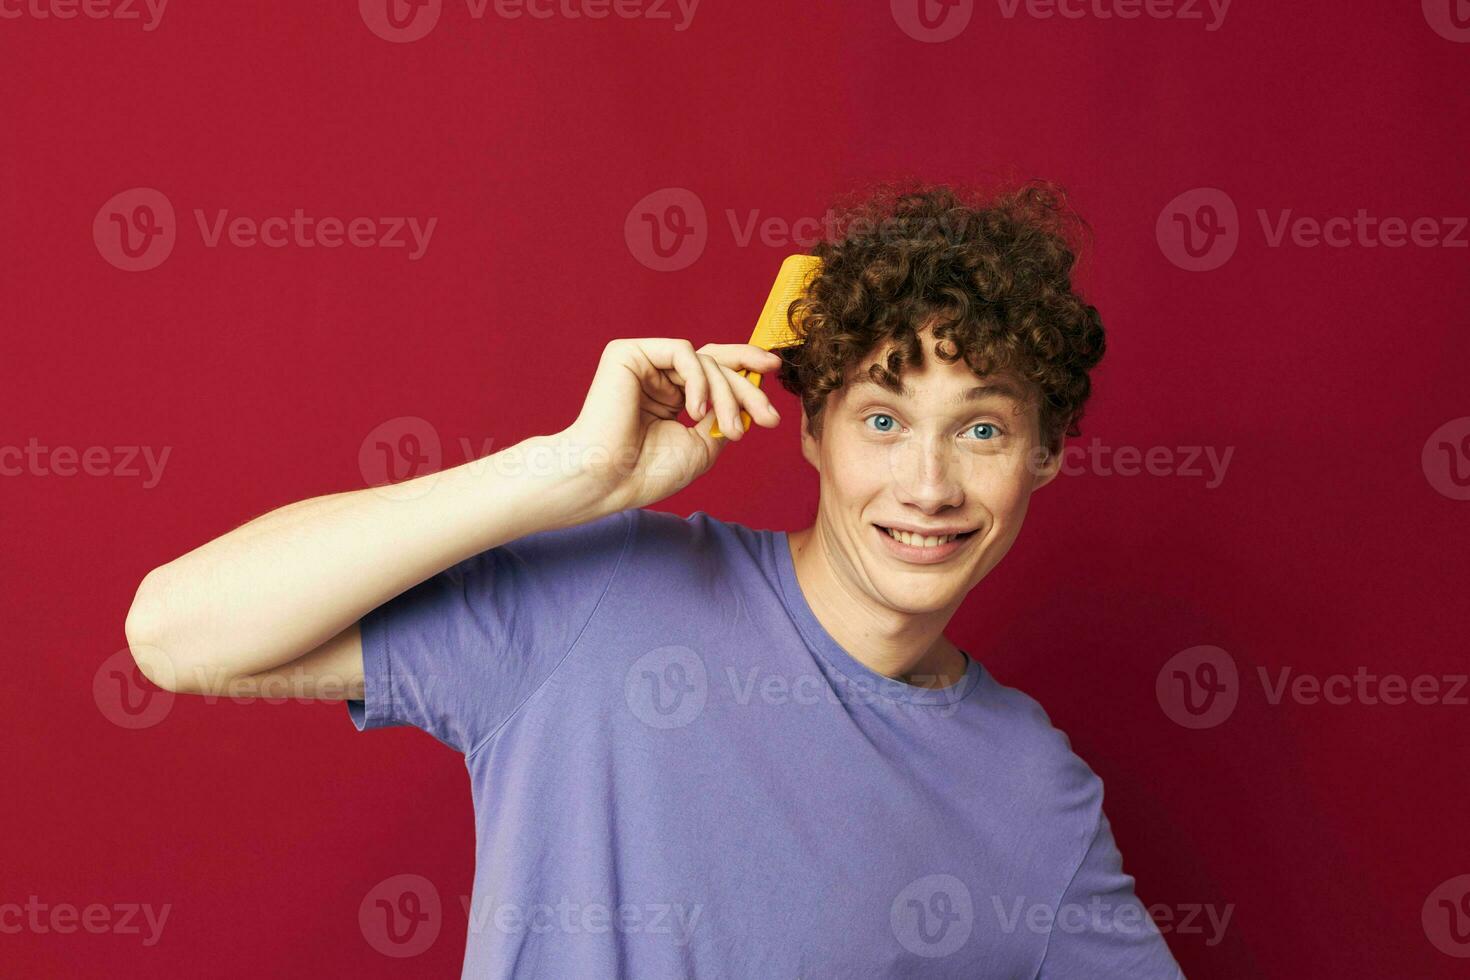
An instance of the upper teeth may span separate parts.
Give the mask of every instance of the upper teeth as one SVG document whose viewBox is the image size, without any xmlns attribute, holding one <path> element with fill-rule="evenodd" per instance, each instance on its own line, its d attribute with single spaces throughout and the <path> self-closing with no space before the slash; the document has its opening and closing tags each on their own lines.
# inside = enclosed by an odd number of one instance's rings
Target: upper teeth
<svg viewBox="0 0 1470 980">
<path fill-rule="evenodd" d="M 953 534 L 942 536 L 921 536 L 907 531 L 885 528 L 889 535 L 906 544 L 918 547 L 933 547 L 953 540 L 959 535 Z"/>
</svg>

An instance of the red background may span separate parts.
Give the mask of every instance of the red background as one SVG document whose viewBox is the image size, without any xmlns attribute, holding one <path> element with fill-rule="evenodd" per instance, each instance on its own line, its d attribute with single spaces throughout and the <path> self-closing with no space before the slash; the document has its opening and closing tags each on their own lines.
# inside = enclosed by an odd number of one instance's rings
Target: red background
<svg viewBox="0 0 1470 980">
<path fill-rule="evenodd" d="M 47 474 L 34 467 L 0 477 L 6 664 L 0 902 L 171 904 L 161 941 L 145 949 L 138 935 L 0 933 L 0 973 L 16 976 L 458 976 L 473 858 L 472 813 L 461 758 L 413 729 L 356 734 L 341 704 L 235 704 L 178 696 L 159 723 L 131 731 L 111 721 L 93 680 L 119 649 L 133 589 L 147 570 L 277 505 L 365 484 L 357 452 L 373 428 L 403 415 L 427 419 L 452 466 L 467 456 L 571 423 L 606 339 L 657 334 L 743 342 L 780 260 L 806 243 L 737 239 L 729 219 L 820 217 L 838 193 L 893 175 L 957 181 L 997 172 L 1059 180 L 1097 233 L 1080 278 L 1110 332 L 1082 443 L 1235 451 L 1224 479 L 1081 473 L 1042 491 L 1016 548 L 956 616 L 949 635 L 1043 704 L 1107 785 L 1107 812 L 1146 904 L 1234 906 L 1223 941 L 1173 933 L 1169 943 L 1190 978 L 1463 976 L 1466 962 L 1435 949 L 1420 916 L 1432 890 L 1469 870 L 1466 706 L 1269 703 L 1256 673 L 1449 675 L 1465 671 L 1466 503 L 1436 490 L 1420 459 L 1432 431 L 1467 414 L 1467 249 L 1269 246 L 1256 212 L 1414 218 L 1470 215 L 1465 179 L 1470 49 L 1431 30 L 1434 3 L 1235 3 L 1217 31 L 1201 20 L 1036 17 L 981 3 L 959 37 L 937 44 L 911 38 L 885 4 L 703 3 L 685 31 L 669 20 L 474 17 L 456 0 L 422 40 L 392 44 L 371 33 L 355 4 L 174 4 L 153 30 L 119 19 L 0 18 L 0 51 L 11 83 L 0 110 L 4 337 L 0 410 L 4 446 L 169 448 L 163 478 Z M 757 527 L 800 528 L 814 514 L 816 477 L 798 455 L 795 400 L 778 393 L 785 424 L 736 447 L 710 475 L 656 509 L 710 512 Z M 437 217 L 429 249 L 205 247 L 193 209 L 209 214 Z M 381 956 L 364 939 L 357 906 L 376 883 L 406 872 L 434 881 L 447 907 L 439 941 L 413 961 Z M 1154 691 L 1164 661 L 1202 643 L 1222 647 L 1239 667 L 1239 706 L 1222 725 L 1195 731 L 1171 722 Z M 104 261 L 91 226 L 108 199 L 135 186 L 158 189 L 177 210 L 177 245 L 157 269 L 128 273 Z M 1197 187 L 1223 189 L 1240 211 L 1239 249 L 1216 271 L 1186 271 L 1170 261 L 1155 226 L 1172 198 Z M 705 208 L 706 247 L 680 270 L 649 269 L 624 224 L 638 201 L 665 188 L 687 188 Z"/>
</svg>

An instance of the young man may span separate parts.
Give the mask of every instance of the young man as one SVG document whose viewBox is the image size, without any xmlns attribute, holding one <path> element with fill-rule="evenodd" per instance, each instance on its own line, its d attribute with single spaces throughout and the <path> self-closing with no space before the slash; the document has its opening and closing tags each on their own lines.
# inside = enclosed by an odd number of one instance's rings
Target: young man
<svg viewBox="0 0 1470 980">
<path fill-rule="evenodd" d="M 1169 978 L 1180 971 L 1135 896 L 1101 807 L 1102 785 L 1032 699 L 1002 684 L 943 634 L 953 612 L 1015 542 L 1031 493 L 1056 477 L 1064 435 L 1073 434 L 1104 339 L 1096 311 L 1073 293 L 1057 197 L 1034 186 L 990 204 L 969 205 L 945 187 L 871 200 L 851 214 L 846 236 L 814 249 L 824 264 L 792 315 L 804 342 L 778 356 L 751 346 L 644 337 L 608 343 L 579 416 L 566 430 L 404 485 L 401 493 L 360 490 L 297 503 L 263 516 L 149 574 L 128 617 L 128 638 L 149 678 L 176 691 L 249 690 L 283 676 L 321 699 L 345 699 L 357 729 L 412 724 L 465 755 L 476 810 L 477 858 L 464 977 L 742 977 Z M 768 397 L 737 371 L 773 372 L 802 399 L 801 450 L 820 476 L 817 520 L 800 532 L 756 530 L 699 512 L 685 518 L 646 509 L 706 472 L 728 447 L 710 425 L 741 440 L 740 409 L 767 428 L 780 421 Z"/>
</svg>

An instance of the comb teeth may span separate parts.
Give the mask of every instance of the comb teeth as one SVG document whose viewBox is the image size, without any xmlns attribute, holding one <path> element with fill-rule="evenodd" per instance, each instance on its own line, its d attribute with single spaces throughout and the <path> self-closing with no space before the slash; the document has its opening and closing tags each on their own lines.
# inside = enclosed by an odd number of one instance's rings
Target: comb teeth
<svg viewBox="0 0 1470 980">
<path fill-rule="evenodd" d="M 820 258 L 808 255 L 791 255 L 784 260 L 764 306 L 750 343 L 768 351 L 801 343 L 788 321 L 787 311 L 791 303 L 803 294 L 821 264 Z"/>
<path fill-rule="evenodd" d="M 784 260 L 761 313 L 749 343 L 769 351 L 797 345 L 801 342 L 789 323 L 787 313 L 790 304 L 804 293 L 821 265 L 821 259 L 808 255 L 791 255 Z M 742 369 L 741 374 L 759 388 L 762 378 L 761 374 Z M 751 420 L 748 412 L 741 408 L 740 415 L 742 431 L 749 427 Z M 724 438 L 717 421 L 711 425 L 710 435 L 715 438 Z"/>
</svg>

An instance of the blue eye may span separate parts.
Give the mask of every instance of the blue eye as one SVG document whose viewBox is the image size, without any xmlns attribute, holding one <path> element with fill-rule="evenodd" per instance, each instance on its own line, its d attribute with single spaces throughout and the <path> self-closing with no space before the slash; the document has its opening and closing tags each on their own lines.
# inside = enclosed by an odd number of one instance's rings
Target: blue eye
<svg viewBox="0 0 1470 980">
<path fill-rule="evenodd" d="M 890 423 L 896 424 L 891 416 L 880 413 L 868 417 L 866 421 L 871 421 L 875 419 L 886 419 Z M 876 430 L 884 433 L 893 431 L 892 427 L 880 427 Z"/>
<path fill-rule="evenodd" d="M 978 423 L 970 428 L 973 430 L 987 430 L 987 434 L 977 437 L 983 440 L 988 440 L 996 437 L 999 433 L 995 426 L 989 423 Z"/>
</svg>

